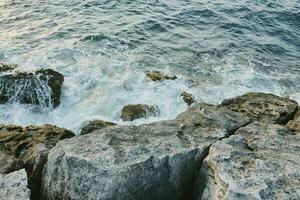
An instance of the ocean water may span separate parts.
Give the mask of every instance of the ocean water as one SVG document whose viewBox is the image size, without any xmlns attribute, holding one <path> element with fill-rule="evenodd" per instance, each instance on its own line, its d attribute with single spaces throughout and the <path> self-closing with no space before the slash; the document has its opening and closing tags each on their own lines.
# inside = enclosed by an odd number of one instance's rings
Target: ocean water
<svg viewBox="0 0 300 200">
<path fill-rule="evenodd" d="M 251 91 L 270 92 L 300 101 L 300 0 L 126 0 L 47 0 L 43 1 L 27 0 L 0 0 L 0 63 L 20 64 L 20 70 L 32 70 L 38 68 L 51 68 L 65 75 L 61 105 L 55 109 L 24 105 L 16 103 L 0 105 L 0 122 L 24 125 L 51 123 L 77 132 L 85 121 L 96 119 L 108 120 L 123 124 L 138 124 L 173 118 L 188 107 L 180 97 L 182 91 L 190 92 L 200 101 L 217 104 L 225 99 Z M 160 116 L 128 122 L 121 122 L 120 111 L 124 105 L 135 103 L 152 104 L 161 108 Z M 145 70 L 159 70 L 165 73 L 178 76 L 177 81 L 151 82 L 145 76 Z"/>
</svg>

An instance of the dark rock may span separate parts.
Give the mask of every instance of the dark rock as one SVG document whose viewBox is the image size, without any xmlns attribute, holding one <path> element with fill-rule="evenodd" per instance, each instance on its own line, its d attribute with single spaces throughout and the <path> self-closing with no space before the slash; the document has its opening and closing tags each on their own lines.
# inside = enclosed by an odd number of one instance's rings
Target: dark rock
<svg viewBox="0 0 300 200">
<path fill-rule="evenodd" d="M 10 71 L 16 68 L 18 66 L 16 65 L 12 65 L 0 63 L 0 73 L 3 72 Z"/>
<path fill-rule="evenodd" d="M 171 80 L 176 80 L 177 78 L 176 76 L 172 76 L 166 75 L 159 71 L 147 71 L 145 72 L 147 77 L 153 81 Z"/>
<path fill-rule="evenodd" d="M 272 94 L 260 93 L 247 93 L 247 94 L 237 97 L 230 99 L 224 100 L 221 105 L 234 111 L 244 113 L 248 116 L 255 120 L 267 123 L 271 123 L 284 124 L 288 122 L 294 115 L 296 111 L 298 105 L 295 101 L 285 98 L 277 96 Z"/>
<path fill-rule="evenodd" d="M 21 160 L 17 159 L 16 158 L 5 153 L 0 151 L 0 174 L 6 174 L 11 172 L 20 170 L 23 166 L 23 162 Z"/>
<path fill-rule="evenodd" d="M 44 107 L 57 107 L 60 103 L 60 98 L 62 86 L 64 79 L 63 75 L 53 70 L 49 69 L 40 69 L 35 72 L 29 73 L 21 72 L 9 74 L 0 75 L 0 103 L 13 102 L 19 102 L 25 104 L 33 104 L 40 105 Z"/>
<path fill-rule="evenodd" d="M 134 104 L 136 105 L 128 105 L 122 108 L 121 118 L 125 121 L 132 121 L 139 118 L 146 118 L 152 116 L 156 116 L 159 114 L 159 110 L 156 106 L 139 104 Z"/>
<path fill-rule="evenodd" d="M 184 93 L 183 91 L 181 95 L 180 95 L 182 98 L 189 106 L 193 103 L 194 103 L 194 96 L 191 94 L 184 91 Z"/>
<path fill-rule="evenodd" d="M 47 161 L 48 152 L 60 141 L 67 138 L 73 137 L 74 133 L 65 129 L 50 125 L 36 126 L 30 126 L 24 127 L 12 125 L 4 126 L 6 125 L 0 125 L 0 151 L 6 154 L 13 156 L 17 159 L 22 161 L 28 175 L 28 180 L 29 186 L 32 191 L 31 195 L 34 200 L 39 198 L 40 187 L 42 175 L 42 172 L 44 165 Z"/>
<path fill-rule="evenodd" d="M 112 123 L 114 122 L 109 122 L 101 120 L 94 120 L 92 121 L 88 121 L 87 124 L 82 127 L 80 135 L 84 135 L 92 132 L 96 130 L 104 129 L 104 128 L 117 125 L 118 124 Z"/>
</svg>

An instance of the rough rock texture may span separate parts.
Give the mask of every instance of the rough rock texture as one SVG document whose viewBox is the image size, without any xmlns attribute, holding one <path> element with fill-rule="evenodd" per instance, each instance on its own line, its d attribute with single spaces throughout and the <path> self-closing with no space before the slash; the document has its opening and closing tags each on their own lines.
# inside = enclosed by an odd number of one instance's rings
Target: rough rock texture
<svg viewBox="0 0 300 200">
<path fill-rule="evenodd" d="M 30 73 L 20 72 L 16 73 L 12 73 L 0 75 L 0 103 L 13 102 L 18 102 L 26 104 L 35 104 L 40 105 L 44 107 L 56 107 L 60 104 L 60 100 L 61 90 L 64 79 L 63 75 L 53 70 L 49 69 L 41 69 L 37 71 Z M 8 69 L 2 66 L 2 69 Z"/>
<path fill-rule="evenodd" d="M 14 157 L 0 151 L 0 174 L 6 174 L 11 172 L 20 170 L 23 166 L 23 162 L 21 160 L 14 158 Z"/>
<path fill-rule="evenodd" d="M 29 182 L 29 186 L 32 191 L 32 197 L 36 199 L 38 198 L 40 187 L 42 175 L 42 171 L 45 163 L 46 163 L 49 150 L 55 146 L 57 142 L 67 138 L 73 137 L 74 133 L 65 129 L 54 126 L 49 125 L 37 126 L 30 126 L 24 127 L 12 125 L 0 125 L 0 151 L 21 160 L 28 174 Z"/>
<path fill-rule="evenodd" d="M 194 103 L 195 99 L 194 101 L 194 96 L 191 94 L 184 91 L 185 92 L 182 92 L 180 96 L 181 96 L 184 101 L 189 105 L 192 105 L 190 104 Z"/>
<path fill-rule="evenodd" d="M 198 198 L 199 200 L 203 191 L 202 200 L 208 199 L 221 200 L 227 199 L 230 200 L 237 200 L 241 199 L 246 200 L 259 199 L 296 200 L 300 199 L 300 135 L 291 135 L 286 128 L 276 125 L 255 122 L 238 130 L 235 135 L 217 142 L 211 146 L 208 157 L 204 161 L 202 169 L 202 176 L 199 177 L 197 186 L 199 190 Z"/>
<path fill-rule="evenodd" d="M 18 65 L 14 65 L 8 64 L 0 63 L 0 73 L 3 72 L 10 71 L 16 68 L 17 66 Z"/>
<path fill-rule="evenodd" d="M 50 151 L 43 177 L 43 198 L 48 200 L 59 199 L 125 199 L 161 200 L 170 199 L 186 199 L 191 197 L 194 179 L 203 159 L 206 155 L 209 146 L 217 140 L 231 134 L 240 127 L 246 125 L 250 120 L 242 114 L 233 112 L 225 108 L 204 104 L 197 104 L 192 106 L 185 112 L 179 115 L 176 120 L 172 120 L 137 126 L 112 126 L 86 135 L 82 135 L 65 140 L 59 143 Z"/>
<path fill-rule="evenodd" d="M 285 98 L 277 96 L 272 94 L 258 93 L 247 93 L 247 94 L 237 97 L 230 99 L 224 100 L 221 106 L 224 106 L 234 111 L 245 113 L 253 119 L 259 121 L 269 123 L 273 123 L 284 124 L 288 122 L 292 118 L 296 111 L 298 105 L 295 101 Z"/>
<path fill-rule="evenodd" d="M 293 119 L 294 120 L 290 120 L 287 124 L 287 127 L 290 132 L 295 133 L 300 133 L 300 110 L 298 107 L 298 110 L 295 115 Z"/>
<path fill-rule="evenodd" d="M 29 200 L 30 198 L 30 191 L 27 187 L 27 177 L 26 173 L 24 169 L 21 169 L 23 170 L 13 172 L 5 175 L 0 174 L 0 199 L 5 200 Z"/>
<path fill-rule="evenodd" d="M 146 75 L 150 80 L 155 81 L 170 80 L 176 80 L 177 78 L 176 76 L 172 76 L 166 75 L 159 71 L 146 71 L 146 73 L 145 71 Z"/>
<path fill-rule="evenodd" d="M 92 132 L 96 130 L 98 130 L 112 126 L 118 125 L 112 122 L 109 122 L 101 120 L 92 120 L 94 121 L 89 121 L 82 127 L 80 135 L 84 135 Z"/>
<path fill-rule="evenodd" d="M 139 118 L 144 118 L 152 116 L 156 116 L 159 115 L 159 110 L 157 106 L 150 105 L 136 104 L 134 105 L 128 105 L 124 107 L 123 107 L 121 115 L 122 120 L 127 121 L 132 121 Z"/>
</svg>

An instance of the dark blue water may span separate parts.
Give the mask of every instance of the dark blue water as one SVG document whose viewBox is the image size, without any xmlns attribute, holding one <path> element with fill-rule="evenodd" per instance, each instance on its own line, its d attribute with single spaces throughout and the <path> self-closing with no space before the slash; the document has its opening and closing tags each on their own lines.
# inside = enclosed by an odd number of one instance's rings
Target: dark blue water
<svg viewBox="0 0 300 200">
<path fill-rule="evenodd" d="M 55 69 L 65 75 L 62 104 L 54 111 L 38 110 L 33 107 L 15 104 L 0 106 L 0 121 L 8 123 L 27 124 L 51 123 L 77 130 L 85 120 L 99 118 L 120 122 L 120 111 L 123 106 L 130 103 L 145 103 L 158 105 L 161 110 L 161 116 L 135 122 L 138 123 L 173 118 L 187 107 L 179 97 L 183 89 L 195 95 L 198 101 L 217 103 L 226 98 L 242 94 L 249 91 L 257 91 L 270 92 L 300 100 L 300 0 L 238 0 L 197 0 L 164 0 L 146 1 L 134 0 L 108 1 L 98 0 L 90 1 L 72 0 L 20 1 L 1 0 L 0 5 L 0 62 L 19 64 L 22 70 L 30 70 L 38 67 Z M 168 81 L 160 83 L 152 83 L 145 78 L 144 70 L 158 70 L 166 73 L 175 74 L 180 78 L 176 81 Z"/>
</svg>

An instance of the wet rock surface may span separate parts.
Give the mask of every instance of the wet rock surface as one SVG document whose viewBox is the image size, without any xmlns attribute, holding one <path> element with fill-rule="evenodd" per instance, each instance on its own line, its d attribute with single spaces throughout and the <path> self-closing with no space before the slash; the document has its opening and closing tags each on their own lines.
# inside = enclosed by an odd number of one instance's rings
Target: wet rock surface
<svg viewBox="0 0 300 200">
<path fill-rule="evenodd" d="M 60 99 L 62 87 L 64 80 L 64 76 L 56 71 L 49 69 L 41 69 L 34 72 L 29 73 L 25 72 L 17 72 L 7 73 L 0 75 L 0 103 L 13 102 L 18 102 L 24 104 L 32 104 L 39 105 L 45 107 L 57 107 L 60 103 Z M 2 66 L 1 70 L 10 70 L 9 66 Z"/>
<path fill-rule="evenodd" d="M 171 76 L 161 73 L 163 72 L 157 71 L 146 71 L 146 73 L 145 71 L 146 75 L 150 80 L 155 81 L 171 80 L 175 80 L 178 78 L 175 76 Z"/>
<path fill-rule="evenodd" d="M 16 65 L 8 64 L 0 63 L 0 73 L 3 72 L 11 71 L 12 70 L 16 68 L 18 66 Z"/>
<path fill-rule="evenodd" d="M 118 125 L 112 122 L 109 122 L 101 120 L 92 120 L 94 121 L 89 121 L 83 126 L 81 130 L 80 135 L 83 135 L 93 132 L 93 131 L 103 129 L 108 127 Z"/>
<path fill-rule="evenodd" d="M 130 105 L 124 106 L 121 112 L 121 119 L 124 121 L 132 121 L 136 119 L 142 118 L 146 118 L 151 116 L 155 116 L 159 115 L 159 110 L 157 106 L 140 104 L 133 104 L 135 105 Z"/>
<path fill-rule="evenodd" d="M 180 96 L 181 96 L 185 103 L 186 102 L 189 106 L 193 103 L 194 103 L 195 100 L 193 95 L 184 91 L 185 92 L 182 92 Z"/>
<path fill-rule="evenodd" d="M 206 155 L 209 145 L 219 139 L 231 134 L 240 127 L 248 123 L 249 119 L 241 114 L 233 112 L 227 109 L 205 104 L 197 104 L 178 116 L 176 120 L 165 121 L 137 126 L 115 126 L 105 129 L 99 130 L 89 134 L 75 137 L 58 143 L 50 152 L 44 173 L 43 184 L 44 199 L 57 199 L 61 197 L 68 199 L 150 199 L 185 199 L 190 196 L 193 181 L 203 159 Z"/>
<path fill-rule="evenodd" d="M 230 99 L 224 100 L 221 106 L 224 106 L 234 111 L 244 113 L 246 114 L 254 120 L 255 120 L 267 123 L 273 123 L 284 124 L 288 122 L 294 115 L 296 111 L 298 105 L 295 101 L 285 98 L 277 96 L 272 94 L 260 93 L 247 93 L 247 94 L 237 97 Z"/>
<path fill-rule="evenodd" d="M 7 200 L 29 200 L 30 198 L 30 191 L 27 186 L 27 177 L 26 172 L 23 168 L 22 170 L 9 173 L 4 175 L 0 173 L 0 199 Z"/>
<path fill-rule="evenodd" d="M 199 177 L 197 188 L 199 189 L 204 186 L 203 191 L 199 191 L 198 199 L 267 199 L 293 200 L 300 199 L 300 173 L 299 169 L 300 163 L 299 157 L 300 153 L 300 135 L 292 135 L 283 126 L 255 122 L 238 130 L 235 135 L 217 142 L 211 146 L 208 156 L 205 158 L 202 170 L 202 176 Z"/>
<path fill-rule="evenodd" d="M 0 125 L 0 151 L 17 159 L 22 162 L 22 167 L 25 167 L 26 171 L 28 174 L 28 179 L 29 186 L 32 191 L 32 195 L 34 199 L 37 199 L 39 194 L 41 181 L 42 172 L 44 165 L 47 161 L 48 154 L 49 150 L 55 146 L 58 142 L 64 139 L 69 138 L 74 136 L 74 133 L 65 129 L 59 128 L 55 126 L 48 125 L 38 126 L 30 126 L 24 127 L 12 125 Z"/>
<path fill-rule="evenodd" d="M 298 133 L 299 135 L 300 131 L 300 110 L 299 107 L 293 119 L 288 122 L 286 126 L 290 132 L 295 134 Z"/>
</svg>

